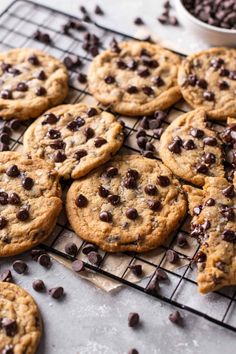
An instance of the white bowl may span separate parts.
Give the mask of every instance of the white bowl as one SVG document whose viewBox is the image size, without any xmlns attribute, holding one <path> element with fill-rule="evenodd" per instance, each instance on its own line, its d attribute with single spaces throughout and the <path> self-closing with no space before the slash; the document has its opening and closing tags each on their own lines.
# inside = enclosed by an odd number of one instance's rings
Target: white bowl
<svg viewBox="0 0 236 354">
<path fill-rule="evenodd" d="M 194 34 L 202 39 L 211 45 L 218 46 L 227 46 L 236 47 L 236 30 L 232 29 L 225 29 L 209 25 L 199 20 L 190 13 L 183 5 L 181 0 L 175 0 L 175 5 L 179 18 L 181 22 L 187 29 L 191 30 Z"/>
</svg>

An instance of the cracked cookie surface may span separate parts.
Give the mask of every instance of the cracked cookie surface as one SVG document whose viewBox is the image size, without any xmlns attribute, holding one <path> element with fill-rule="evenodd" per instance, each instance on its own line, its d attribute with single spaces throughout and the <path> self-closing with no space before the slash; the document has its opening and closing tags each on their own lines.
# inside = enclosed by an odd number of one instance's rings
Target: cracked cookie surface
<svg viewBox="0 0 236 354">
<path fill-rule="evenodd" d="M 207 50 L 188 56 L 182 63 L 179 69 L 178 78 L 178 82 L 184 99 L 194 108 L 204 108 L 207 112 L 209 118 L 217 120 L 226 120 L 228 116 L 236 117 L 236 72 L 235 68 L 236 62 L 236 49 L 218 48 L 212 48 Z"/>
<path fill-rule="evenodd" d="M 68 74 L 66 68 L 59 60 L 43 52 L 36 49 L 20 48 L 22 49 L 13 49 L 7 52 L 0 54 L 0 114 L 2 118 L 7 120 L 13 117 L 22 120 L 24 120 L 37 117 L 47 109 L 62 103 L 68 92 Z"/>
<path fill-rule="evenodd" d="M 121 146 L 124 138 L 122 125 L 116 119 L 112 114 L 87 105 L 82 103 L 72 105 L 62 105 L 52 109 L 39 118 L 29 127 L 24 136 L 24 146 L 25 152 L 29 153 L 32 157 L 38 157 L 51 162 L 61 177 L 66 178 L 78 178 L 85 175 L 96 167 L 108 161 L 118 150 Z"/>
<path fill-rule="evenodd" d="M 144 252 L 153 249 L 162 244 L 180 223 L 186 212 L 186 201 L 181 189 L 179 182 L 175 179 L 170 170 L 161 163 L 155 160 L 148 159 L 138 155 L 118 155 L 105 165 L 93 171 L 85 178 L 73 182 L 67 194 L 66 205 L 67 215 L 71 225 L 77 235 L 86 240 L 96 244 L 104 250 L 111 252 L 128 251 Z"/>
<path fill-rule="evenodd" d="M 216 132 L 208 128 L 205 120 L 206 116 L 205 111 L 201 109 L 191 111 L 177 118 L 170 124 L 162 135 L 160 141 L 160 156 L 165 165 L 170 168 L 173 173 L 179 177 L 196 185 L 203 186 L 206 176 L 215 176 L 224 177 L 224 169 L 222 160 L 221 143 L 217 136 Z"/>
<path fill-rule="evenodd" d="M 169 107 L 181 98 L 181 94 L 177 82 L 177 77 L 178 67 L 181 61 L 179 56 L 155 44 L 151 44 L 147 42 L 130 41 L 117 44 L 110 49 L 103 52 L 94 59 L 89 69 L 88 78 L 90 91 L 98 101 L 105 105 L 110 105 L 113 111 L 126 115 L 134 116 L 139 115 L 148 115 L 153 113 L 157 110 L 165 109 Z"/>
<path fill-rule="evenodd" d="M 61 191 L 57 174 L 51 165 L 40 159 L 29 159 L 25 156 L 16 152 L 1 152 L 0 155 L 0 257 L 13 255 L 21 253 L 37 245 L 47 238 L 53 229 L 56 223 L 57 217 L 61 209 Z"/>
</svg>

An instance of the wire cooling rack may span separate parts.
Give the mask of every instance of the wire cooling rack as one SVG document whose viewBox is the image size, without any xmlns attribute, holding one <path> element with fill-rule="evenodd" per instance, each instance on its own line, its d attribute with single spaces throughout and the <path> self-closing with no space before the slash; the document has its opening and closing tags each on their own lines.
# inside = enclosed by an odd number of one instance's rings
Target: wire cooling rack
<svg viewBox="0 0 236 354">
<path fill-rule="evenodd" d="M 235 311 L 236 301 L 235 297 L 236 293 L 235 288 L 229 288 L 204 296 L 198 294 L 195 280 L 196 276 L 196 269 L 191 267 L 191 261 L 198 249 L 197 242 L 188 236 L 189 221 L 187 217 L 165 245 L 154 251 L 146 254 L 135 255 L 125 254 L 122 263 L 122 268 L 113 268 L 112 272 L 107 270 L 107 264 L 112 255 L 102 252 L 102 261 L 98 267 L 85 262 L 85 267 L 92 271 L 103 275 L 113 280 L 136 289 L 142 292 L 202 317 L 223 327 L 236 332 L 236 320 Z M 17 47 L 30 47 L 42 49 L 61 60 L 66 56 L 78 55 L 83 64 L 80 72 L 86 73 L 88 66 L 92 59 L 91 55 L 84 50 L 82 46 L 84 32 L 73 31 L 70 36 L 63 34 L 61 28 L 68 20 L 79 19 L 27 0 L 15 0 L 0 16 L 0 50 L 2 51 Z M 84 256 L 81 251 L 85 243 L 74 234 L 67 222 L 65 215 L 62 212 L 55 229 L 46 244 L 41 246 L 47 250 L 70 261 L 75 259 L 65 253 L 62 240 L 74 237 L 79 248 L 78 258 L 84 260 Z M 139 282 L 130 277 L 129 265 L 142 264 L 147 269 L 149 274 L 153 274 L 157 268 L 164 269 L 169 275 L 169 284 L 161 287 L 157 295 L 147 294 L 146 289 L 151 280 L 153 275 L 146 277 Z M 98 104 L 89 93 L 86 84 L 80 84 L 77 80 L 78 70 L 70 70 L 70 91 L 66 103 L 86 102 L 93 104 Z M 118 41 L 133 39 L 126 35 L 95 24 L 85 22 L 88 33 L 96 34 L 101 40 L 101 50 L 107 48 L 113 37 Z M 139 123 L 139 118 L 117 117 L 125 122 L 126 137 L 123 149 L 140 153 L 135 137 Z M 169 110 L 168 116 L 163 125 L 164 128 L 179 115 L 190 110 L 185 102 L 180 102 Z M 21 150 L 23 134 L 31 122 L 23 122 L 22 126 L 19 131 L 13 133 L 10 146 L 11 150 Z M 183 266 L 175 268 L 168 263 L 165 254 L 168 249 L 174 249 L 179 255 Z M 35 41 L 31 35 L 38 29 L 50 35 L 52 43 L 48 45 Z M 186 233 L 190 247 L 186 249 L 177 247 L 176 238 L 180 231 Z M 151 131 L 147 131 L 149 139 L 155 146 L 158 152 L 159 140 L 154 137 Z M 220 131 L 221 126 L 217 124 L 215 128 Z M 66 190 L 68 186 L 64 185 L 62 189 Z"/>
</svg>

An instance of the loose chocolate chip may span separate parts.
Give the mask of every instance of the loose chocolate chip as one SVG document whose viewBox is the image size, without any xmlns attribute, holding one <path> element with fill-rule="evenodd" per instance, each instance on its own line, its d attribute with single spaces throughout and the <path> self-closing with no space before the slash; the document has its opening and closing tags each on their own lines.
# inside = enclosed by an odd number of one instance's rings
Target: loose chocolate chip
<svg viewBox="0 0 236 354">
<path fill-rule="evenodd" d="M 64 295 L 64 291 L 63 287 L 57 287 L 49 289 L 49 291 L 48 291 L 50 296 L 55 299 L 59 299 L 60 298 Z"/>
<path fill-rule="evenodd" d="M 61 135 L 60 131 L 54 129 L 50 129 L 47 134 L 47 135 L 49 138 L 50 139 L 57 139 L 61 137 Z"/>
<path fill-rule="evenodd" d="M 147 195 L 151 195 L 152 196 L 156 195 L 158 191 L 156 186 L 151 184 L 147 185 L 144 187 L 144 190 Z"/>
<path fill-rule="evenodd" d="M 164 130 L 163 128 L 157 128 L 159 129 L 154 129 L 153 131 L 154 137 L 157 137 L 155 138 L 160 139 L 161 135 L 163 134 Z"/>
<path fill-rule="evenodd" d="M 95 245 L 90 243 L 88 243 L 83 247 L 82 252 L 82 253 L 86 255 L 93 251 L 95 251 L 95 253 L 98 249 L 99 248 Z"/>
<path fill-rule="evenodd" d="M 24 177 L 21 182 L 24 189 L 29 190 L 31 190 L 34 184 L 34 182 L 32 178 L 30 177 Z"/>
<path fill-rule="evenodd" d="M 166 187 L 170 185 L 170 181 L 169 177 L 160 175 L 160 176 L 157 177 L 157 183 L 162 187 Z"/>
<path fill-rule="evenodd" d="M 14 192 L 10 193 L 8 196 L 8 200 L 9 204 L 14 205 L 19 205 L 21 202 L 20 198 L 18 194 Z"/>
<path fill-rule="evenodd" d="M 38 96 L 42 96 L 46 95 L 47 92 L 45 88 L 44 87 L 40 87 L 36 89 L 35 94 Z"/>
<path fill-rule="evenodd" d="M 45 285 L 43 281 L 39 279 L 38 280 L 34 280 L 32 284 L 33 289 L 38 292 L 42 292 L 45 291 Z"/>
<path fill-rule="evenodd" d="M 153 143 L 149 142 L 147 142 L 145 149 L 145 150 L 151 152 L 149 151 L 154 152 L 155 152 L 155 147 Z"/>
<path fill-rule="evenodd" d="M 203 208 L 202 205 L 197 205 L 199 206 L 194 207 L 193 211 L 194 215 L 199 215 L 201 212 Z"/>
<path fill-rule="evenodd" d="M 148 86 L 144 86 L 142 89 L 144 93 L 148 96 L 154 95 L 155 94 L 154 90 L 150 87 Z"/>
<path fill-rule="evenodd" d="M 66 160 L 67 157 L 65 153 L 61 151 L 57 151 L 54 155 L 54 157 L 53 157 L 55 162 L 58 163 L 60 163 Z"/>
<path fill-rule="evenodd" d="M 105 176 L 111 178 L 115 177 L 118 173 L 118 169 L 115 167 L 109 167 L 106 169 Z"/>
<path fill-rule="evenodd" d="M 86 84 L 87 82 L 87 75 L 83 73 L 79 73 L 77 76 L 77 80 L 82 84 Z"/>
<path fill-rule="evenodd" d="M 179 140 L 173 140 L 173 142 L 168 145 L 168 148 L 172 153 L 179 154 L 181 153 L 181 144 Z"/>
<path fill-rule="evenodd" d="M 145 149 L 146 145 L 146 144 L 148 140 L 145 136 L 140 136 L 142 137 L 138 137 L 137 140 L 137 144 L 141 149 Z"/>
<path fill-rule="evenodd" d="M 211 91 L 205 91 L 203 94 L 203 98 L 208 101 L 214 101 L 215 99 L 215 94 Z"/>
<path fill-rule="evenodd" d="M 145 290 L 146 290 L 146 292 L 150 294 L 155 295 L 158 293 L 159 285 L 159 281 L 157 277 L 156 272 L 154 276 L 152 279 L 148 284 Z"/>
<path fill-rule="evenodd" d="M 99 265 L 102 260 L 102 259 L 101 255 L 98 252 L 92 251 L 88 253 L 87 256 L 88 259 L 90 263 L 95 265 Z"/>
<path fill-rule="evenodd" d="M 197 85 L 197 86 L 203 89 L 206 89 L 208 85 L 207 81 L 204 79 L 199 79 L 199 81 L 198 79 L 196 83 Z"/>
<path fill-rule="evenodd" d="M 206 137 L 203 139 L 203 143 L 206 145 L 211 146 L 216 146 L 217 144 L 217 139 L 213 137 Z"/>
<path fill-rule="evenodd" d="M 152 130 L 159 128 L 161 126 L 162 122 L 160 119 L 152 119 L 150 120 L 149 121 L 149 129 L 153 129 Z"/>
<path fill-rule="evenodd" d="M 28 267 L 26 263 L 20 260 L 16 260 L 15 262 L 14 260 L 13 266 L 12 264 L 14 270 L 19 274 L 23 274 L 26 273 L 27 269 L 28 271 Z"/>
<path fill-rule="evenodd" d="M 10 90 L 4 89 L 6 90 L 1 91 L 1 98 L 4 99 L 11 99 L 12 97 L 12 92 Z"/>
<path fill-rule="evenodd" d="M 42 123 L 42 125 L 49 124 L 54 124 L 58 121 L 58 117 L 52 113 L 48 113 L 44 115 L 45 119 Z"/>
<path fill-rule="evenodd" d="M 220 90 L 225 90 L 229 89 L 229 85 L 227 81 L 223 80 L 222 80 L 220 81 L 219 82 L 219 86 Z"/>
<path fill-rule="evenodd" d="M 79 194 L 76 199 L 75 202 L 76 206 L 80 208 L 83 208 L 87 206 L 88 202 L 87 198 L 82 194 Z"/>
<path fill-rule="evenodd" d="M 0 204 L 2 205 L 6 205 L 8 202 L 8 194 L 5 192 L 0 192 Z"/>
<path fill-rule="evenodd" d="M 134 20 L 134 24 L 139 25 L 143 25 L 144 24 L 143 20 L 139 17 L 138 17 Z"/>
<path fill-rule="evenodd" d="M 191 139 L 184 141 L 182 145 L 184 149 L 188 150 L 192 150 L 196 148 L 194 141 Z"/>
<path fill-rule="evenodd" d="M 10 141 L 10 138 L 8 134 L 6 133 L 2 133 L 0 136 L 0 142 L 3 144 L 9 145 Z"/>
<path fill-rule="evenodd" d="M 107 143 L 107 140 L 101 137 L 97 137 L 96 139 L 95 137 L 94 144 L 97 149 L 98 148 Z"/>
<path fill-rule="evenodd" d="M 169 262 L 174 264 L 178 262 L 179 258 L 178 252 L 177 254 L 175 251 L 171 250 L 167 250 L 166 255 L 166 257 L 168 261 Z"/>
<path fill-rule="evenodd" d="M 75 256 L 77 255 L 78 251 L 77 245 L 73 242 L 68 242 L 67 244 L 66 242 L 65 248 L 65 252 L 70 255 Z"/>
<path fill-rule="evenodd" d="M 16 91 L 25 92 L 28 90 L 28 85 L 26 83 L 22 82 L 21 82 L 19 83 L 18 83 L 16 87 Z"/>
<path fill-rule="evenodd" d="M 12 282 L 13 280 L 13 279 L 11 271 L 7 269 L 8 270 L 3 271 L 0 275 L 0 281 L 5 282 Z"/>
<path fill-rule="evenodd" d="M 133 220 L 137 219 L 138 217 L 138 213 L 136 209 L 134 208 L 131 208 L 127 209 L 125 213 L 127 218 Z"/>
<path fill-rule="evenodd" d="M 2 133 L 4 133 L 8 135 L 12 134 L 11 133 L 11 128 L 5 124 L 4 125 L 2 128 Z"/>
<path fill-rule="evenodd" d="M 155 271 L 155 276 L 158 281 L 164 281 L 168 279 L 168 277 L 167 273 L 163 270 L 159 268 Z"/>
<path fill-rule="evenodd" d="M 17 166 L 18 165 L 13 165 L 9 167 L 8 167 L 6 171 L 6 174 L 10 177 L 15 177 L 19 176 L 20 172 Z"/>
<path fill-rule="evenodd" d="M 45 253 L 45 251 L 41 249 L 39 249 L 35 248 L 37 249 L 32 249 L 31 252 L 31 256 L 34 261 L 38 261 L 39 256 Z"/>
<path fill-rule="evenodd" d="M 202 156 L 202 160 L 207 164 L 210 165 L 215 163 L 216 161 L 216 156 L 212 153 L 206 153 Z"/>
<path fill-rule="evenodd" d="M 198 173 L 207 174 L 208 174 L 209 171 L 207 166 L 204 164 L 200 164 L 196 166 L 196 170 Z"/>
<path fill-rule="evenodd" d="M 224 189 L 223 191 L 223 195 L 228 198 L 233 198 L 235 194 L 234 187 L 235 186 L 231 185 L 230 186 Z"/>
<path fill-rule="evenodd" d="M 148 206 L 151 210 L 156 211 L 160 210 L 161 208 L 161 202 L 159 201 L 148 200 L 147 203 Z"/>
<path fill-rule="evenodd" d="M 199 139 L 203 137 L 204 135 L 204 131 L 200 129 L 194 128 L 192 128 L 190 132 L 190 134 L 194 137 Z"/>
<path fill-rule="evenodd" d="M 74 260 L 76 261 L 72 262 L 71 266 L 73 271 L 78 273 L 84 271 L 85 269 L 84 262 L 81 260 Z"/>
<path fill-rule="evenodd" d="M 135 94 L 139 92 L 138 88 L 137 87 L 132 85 L 133 86 L 129 86 L 127 89 L 127 92 L 130 94 Z"/>
<path fill-rule="evenodd" d="M 106 222 L 111 222 L 112 220 L 112 214 L 108 211 L 104 211 L 100 213 L 99 217 L 101 221 Z"/>
<path fill-rule="evenodd" d="M 226 230 L 222 233 L 221 237 L 222 235 L 222 239 L 228 242 L 235 243 L 236 241 L 236 233 L 232 230 Z"/>
<path fill-rule="evenodd" d="M 29 217 L 29 212 L 26 208 L 22 207 L 16 214 L 17 219 L 21 221 L 26 221 Z"/>
<path fill-rule="evenodd" d="M 188 244 L 187 241 L 186 235 L 182 233 L 179 233 L 177 237 L 176 243 L 178 247 L 182 248 L 184 247 Z"/>
<path fill-rule="evenodd" d="M 105 198 L 107 198 L 110 193 L 109 190 L 108 190 L 102 186 L 100 186 L 98 190 L 98 192 L 100 196 L 100 197 Z"/>
<path fill-rule="evenodd" d="M 88 13 L 86 8 L 84 7 L 86 6 L 80 6 L 79 10 L 80 8 L 80 10 L 83 14 L 87 14 Z"/>
<path fill-rule="evenodd" d="M 86 127 L 83 131 L 84 134 L 87 140 L 91 139 L 95 134 L 94 130 L 92 128 L 88 127 Z"/>
<path fill-rule="evenodd" d="M 169 315 L 169 319 L 172 323 L 179 324 L 181 320 L 181 316 L 179 312 L 180 311 L 175 311 Z"/>
<path fill-rule="evenodd" d="M 76 160 L 80 161 L 81 159 L 82 158 L 87 155 L 87 151 L 83 149 L 76 151 L 74 156 Z"/>
<path fill-rule="evenodd" d="M 115 83 L 115 78 L 112 76 L 107 76 L 104 80 L 106 84 L 110 84 L 108 85 L 113 84 Z"/>
<path fill-rule="evenodd" d="M 51 265 L 51 259 L 49 255 L 45 253 L 44 253 L 40 255 L 39 256 L 37 260 L 40 265 L 46 268 L 49 268 Z"/>
<path fill-rule="evenodd" d="M 95 10 L 94 9 L 95 14 L 100 15 L 104 15 L 104 12 L 99 5 L 96 5 Z"/>
<path fill-rule="evenodd" d="M 129 313 L 128 318 L 128 326 L 131 327 L 136 327 L 139 323 L 140 317 L 139 319 L 139 314 L 137 313 L 131 313 L 133 312 Z"/>
<path fill-rule="evenodd" d="M 138 277 L 140 277 L 142 274 L 143 273 L 142 266 L 141 264 L 137 264 L 133 265 L 130 265 L 129 268 L 134 275 Z"/>
<path fill-rule="evenodd" d="M 7 219 L 3 216 L 0 216 L 0 230 L 4 228 L 7 224 L 8 223 Z"/>
<path fill-rule="evenodd" d="M 108 197 L 108 201 L 114 206 L 116 206 L 120 204 L 120 196 L 118 195 L 109 195 Z"/>
<path fill-rule="evenodd" d="M 5 332 L 7 336 L 12 337 L 14 337 L 16 335 L 17 331 L 17 324 L 15 320 L 7 318 L 2 318 L 1 321 L 1 325 Z"/>
<path fill-rule="evenodd" d="M 36 66 L 39 65 L 39 61 L 37 56 L 34 54 L 29 57 L 28 58 L 28 62 L 31 63 L 31 64 Z"/>
<path fill-rule="evenodd" d="M 214 206 L 215 204 L 215 200 L 213 198 L 209 198 L 205 203 L 206 206 Z"/>
<path fill-rule="evenodd" d="M 9 151 L 10 150 L 9 145 L 0 143 L 0 150 L 1 152 L 5 151 Z"/>
</svg>

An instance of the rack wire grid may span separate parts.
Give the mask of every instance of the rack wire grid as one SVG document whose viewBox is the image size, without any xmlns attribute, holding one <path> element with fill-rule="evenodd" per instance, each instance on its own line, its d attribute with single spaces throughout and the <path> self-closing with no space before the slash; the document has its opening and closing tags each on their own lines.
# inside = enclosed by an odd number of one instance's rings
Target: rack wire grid
<svg viewBox="0 0 236 354">
<path fill-rule="evenodd" d="M 146 254 L 124 254 L 122 266 L 117 273 L 115 268 L 112 272 L 107 270 L 106 264 L 113 255 L 101 251 L 103 258 L 98 267 L 88 263 L 81 251 L 85 243 L 74 234 L 67 222 L 65 215 L 62 213 L 52 234 L 47 242 L 40 246 L 49 251 L 70 261 L 74 262 L 75 258 L 65 253 L 62 238 L 67 239 L 68 234 L 73 236 L 79 248 L 78 258 L 83 259 L 86 269 L 100 274 L 118 282 L 139 290 L 146 294 L 202 317 L 232 331 L 236 332 L 236 318 L 235 314 L 236 300 L 236 290 L 232 287 L 203 296 L 198 294 L 196 283 L 196 267 L 192 269 L 192 260 L 198 249 L 197 241 L 189 237 L 187 242 L 191 245 L 190 249 L 179 248 L 176 243 L 176 238 L 179 232 L 185 232 L 188 237 L 189 224 L 189 217 L 185 219 L 172 237 L 168 240 L 164 246 L 158 248 L 154 253 L 150 252 Z M 70 20 L 81 20 L 75 17 L 28 0 L 15 0 L 0 16 L 0 50 L 4 51 L 16 47 L 30 47 L 42 49 L 61 60 L 66 56 L 78 56 L 82 61 L 83 65 L 79 72 L 85 73 L 92 59 L 91 55 L 82 48 L 84 32 L 72 31 L 70 36 L 63 34 L 61 27 Z M 88 91 L 86 84 L 79 83 L 77 79 L 78 71 L 70 69 L 70 90 L 66 102 L 68 103 L 85 102 L 98 105 Z M 101 40 L 100 50 L 106 49 L 114 37 L 117 41 L 135 39 L 135 38 L 101 26 L 94 22 L 90 23 L 85 22 L 88 33 L 96 34 Z M 126 137 L 123 149 L 140 153 L 135 137 L 139 123 L 139 118 L 117 117 L 125 122 Z M 146 289 L 152 278 L 157 268 L 163 269 L 168 273 L 169 281 L 168 285 L 161 285 L 157 294 L 153 295 L 147 293 Z M 164 129 L 175 118 L 189 110 L 187 103 L 179 102 L 168 111 L 168 115 L 163 125 Z M 15 150 L 22 150 L 22 136 L 31 122 L 23 122 L 19 131 L 12 133 L 10 149 Z M 135 263 L 144 265 L 152 275 L 139 281 L 131 277 L 129 267 Z M 173 268 L 166 259 L 165 255 L 168 248 L 176 251 L 184 262 L 184 267 Z M 52 42 L 48 45 L 35 41 L 32 36 L 37 29 L 50 35 Z M 158 153 L 159 140 L 153 136 L 152 131 L 147 131 L 149 139 L 153 142 Z M 218 124 L 214 126 L 218 130 L 222 129 L 222 125 Z M 65 192 L 69 185 L 65 184 L 62 188 Z M 159 159 L 158 154 L 155 158 Z"/>
</svg>

